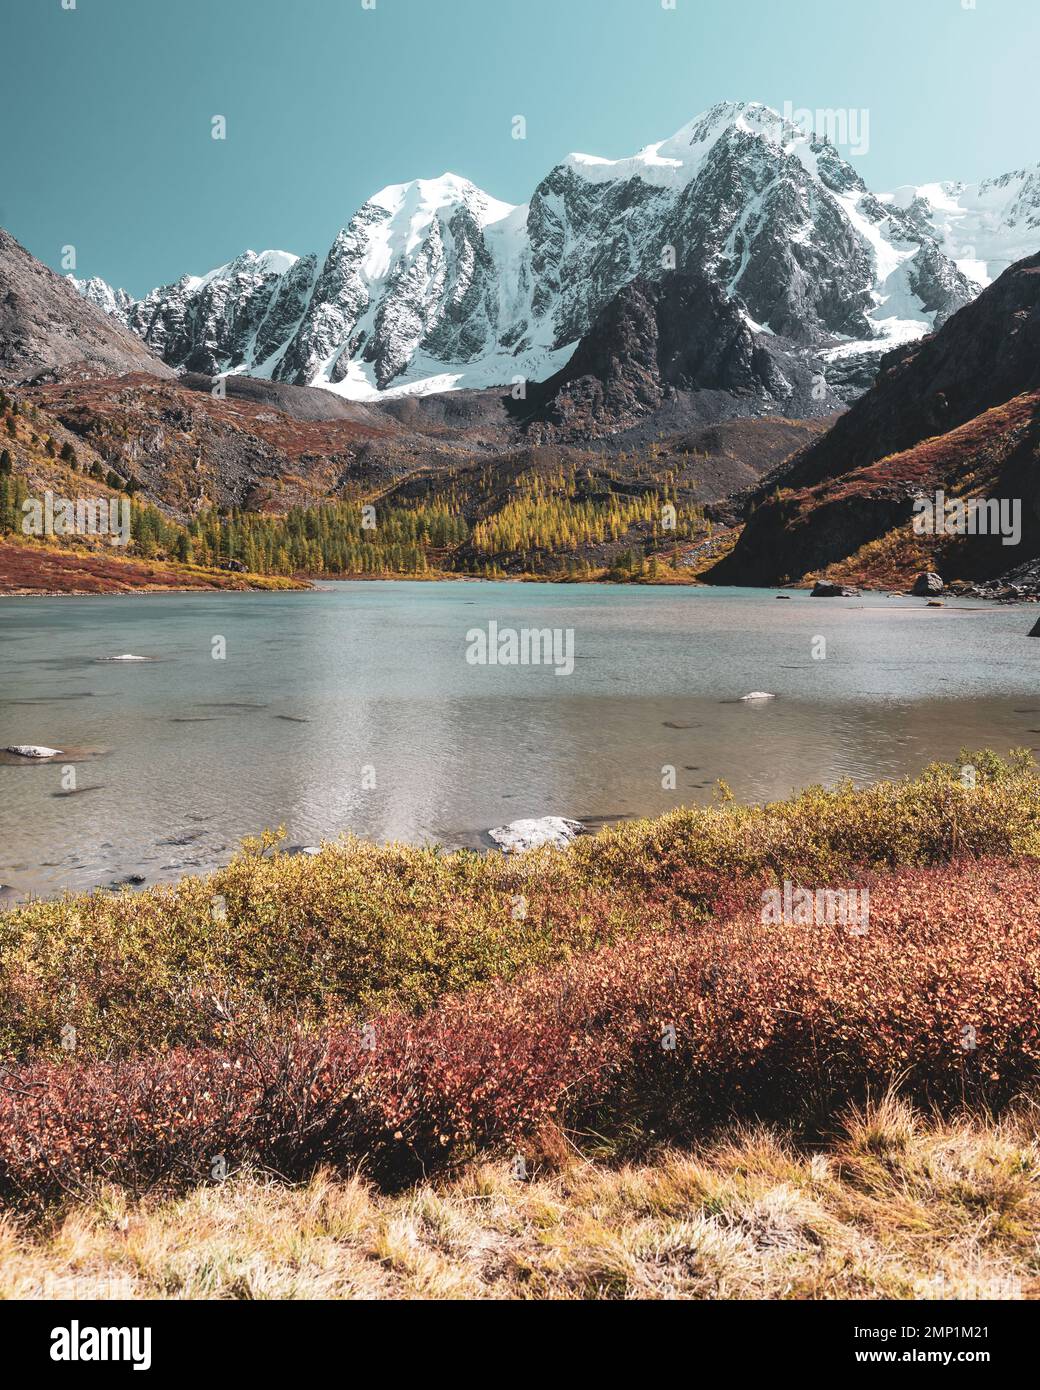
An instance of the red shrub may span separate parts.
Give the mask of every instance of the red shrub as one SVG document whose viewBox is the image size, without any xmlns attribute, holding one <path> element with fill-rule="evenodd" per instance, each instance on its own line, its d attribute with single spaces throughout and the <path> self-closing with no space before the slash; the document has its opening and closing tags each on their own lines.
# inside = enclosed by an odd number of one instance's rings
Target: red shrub
<svg viewBox="0 0 1040 1390">
<path fill-rule="evenodd" d="M 462 1150 L 516 1140 L 553 1114 L 605 1124 L 635 1118 L 664 1135 L 689 1123 L 734 1112 L 786 1117 L 812 1107 L 820 1114 L 898 1078 L 917 1097 L 947 1103 L 969 1098 L 1000 1104 L 1037 1075 L 1040 1062 L 1040 867 L 1003 861 L 894 873 L 871 884 L 869 931 L 859 937 L 836 925 L 765 926 L 753 912 L 583 955 L 570 965 L 447 999 L 423 1018 L 383 1014 L 369 1028 L 256 1042 L 227 1050 L 188 1050 L 112 1064 L 37 1064 L 9 1072 L 0 1101 L 0 1189 L 16 1201 L 36 1202 L 104 1176 L 138 1187 L 154 1182 L 192 1183 L 250 1157 L 291 1175 L 322 1161 L 358 1161 L 387 1177 L 407 1177 Z"/>
</svg>

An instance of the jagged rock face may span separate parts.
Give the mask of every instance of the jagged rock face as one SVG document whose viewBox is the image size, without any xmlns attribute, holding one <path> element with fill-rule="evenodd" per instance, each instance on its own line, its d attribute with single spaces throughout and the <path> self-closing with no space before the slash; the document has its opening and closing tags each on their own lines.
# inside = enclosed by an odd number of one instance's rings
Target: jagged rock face
<svg viewBox="0 0 1040 1390">
<path fill-rule="evenodd" d="M 836 333 L 863 338 L 866 312 L 871 308 L 872 267 L 865 247 L 824 185 L 812 179 L 797 156 L 774 149 L 746 130 L 730 129 L 712 146 L 700 174 L 681 198 L 674 235 L 681 252 L 680 268 L 709 267 L 730 292 L 741 295 L 755 320 L 796 341 L 821 342 Z"/>
<path fill-rule="evenodd" d="M 987 283 L 988 253 L 998 257 L 1016 237 L 1040 246 L 1040 173 L 1007 177 L 958 194 L 989 240 L 974 257 L 961 254 L 946 210 L 952 185 L 928 186 L 875 197 L 839 151 L 758 104 L 721 103 L 666 140 L 622 161 L 572 154 L 543 178 L 525 207 L 510 208 L 455 175 L 389 187 L 362 206 L 323 259 L 249 253 L 201 279 L 187 278 L 134 304 L 95 281 L 83 293 L 128 323 L 172 365 L 199 371 L 231 371 L 330 388 L 351 399 L 545 379 L 559 368 L 611 299 L 636 276 L 658 278 L 669 270 L 706 276 L 745 304 L 753 321 L 791 342 L 822 349 L 827 377 L 848 400 L 869 380 L 880 348 L 915 339 L 941 325 Z"/>
<path fill-rule="evenodd" d="M 114 289 L 97 276 L 82 282 L 73 279 L 72 283 L 83 297 L 107 314 L 121 322 L 126 326 L 129 313 L 136 303 L 124 289 Z"/>
<path fill-rule="evenodd" d="M 712 279 L 669 272 L 658 281 L 639 276 L 608 302 L 563 369 L 529 394 L 533 416 L 548 427 L 538 432 L 543 439 L 599 434 L 606 428 L 622 428 L 659 409 L 667 399 L 684 396 L 715 421 L 736 414 L 772 413 L 803 418 L 834 413 L 840 402 L 823 387 L 818 357 L 776 336 L 754 331 L 740 305 Z"/>
<path fill-rule="evenodd" d="M 292 384 L 348 383 L 344 394 L 371 395 L 389 386 L 421 351 L 437 362 L 467 362 L 494 346 L 498 299 L 496 266 L 484 232 L 489 220 L 512 210 L 495 202 L 466 181 L 447 176 L 442 180 L 390 187 L 363 207 L 336 239 L 322 267 L 306 309 L 273 375 Z"/>
<path fill-rule="evenodd" d="M 0 383 L 16 383 L 45 376 L 56 378 L 71 375 L 102 375 L 141 370 L 158 376 L 173 377 L 172 370 L 149 352 L 146 346 L 114 317 L 100 310 L 98 282 L 88 300 L 70 282 L 40 263 L 4 230 L 0 229 Z"/>
<path fill-rule="evenodd" d="M 240 356 L 261 367 L 265 359 L 258 355 L 258 344 L 270 313 L 292 291 L 282 283 L 291 278 L 298 264 L 297 258 L 281 252 L 246 252 L 228 265 L 199 280 L 186 276 L 169 290 L 156 290 L 128 311 L 125 322 L 164 360 L 184 370 L 206 373 L 222 371 L 228 362 Z M 270 335 L 263 334 L 264 347 L 270 345 Z"/>
<path fill-rule="evenodd" d="M 300 258 L 280 277 L 271 297 L 269 306 L 257 329 L 252 355 L 254 362 L 260 366 L 270 361 L 276 363 L 297 331 L 309 304 L 318 272 L 316 256 L 312 254 Z"/>
</svg>

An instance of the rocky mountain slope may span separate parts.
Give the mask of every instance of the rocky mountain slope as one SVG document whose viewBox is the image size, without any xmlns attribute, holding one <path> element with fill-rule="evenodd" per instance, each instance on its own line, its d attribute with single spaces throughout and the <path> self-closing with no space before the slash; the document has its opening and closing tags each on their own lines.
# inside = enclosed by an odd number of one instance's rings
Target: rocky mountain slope
<svg viewBox="0 0 1040 1390">
<path fill-rule="evenodd" d="M 1040 542 L 1040 254 L 1018 262 L 933 336 L 884 357 L 876 384 L 826 434 L 762 479 L 738 504 L 747 521 L 736 547 L 710 574 L 716 582 L 772 584 L 819 572 L 876 583 L 901 582 L 913 569 L 932 568 L 945 579 L 992 580 L 1018 572 L 1031 575 Z M 1022 534 L 1010 545 L 999 535 L 971 535 L 941 525 L 934 534 L 913 529 L 915 500 L 934 497 L 940 488 L 950 501 L 972 498 L 1019 504 Z"/>
<path fill-rule="evenodd" d="M 31 377 L 108 375 L 137 370 L 162 378 L 173 378 L 175 372 L 151 352 L 141 338 L 77 293 L 74 285 L 39 262 L 7 232 L 0 227 L 0 383 L 15 383 Z"/>
<path fill-rule="evenodd" d="M 620 482 L 649 473 L 671 478 L 692 505 L 714 500 L 754 479 L 815 433 L 797 420 L 827 418 L 840 405 L 823 384 L 818 353 L 755 328 L 743 307 L 708 278 L 668 272 L 659 280 L 639 279 L 616 294 L 578 343 L 571 363 L 548 381 L 519 392 L 490 388 L 352 401 L 337 394 L 262 377 L 185 372 L 175 381 L 142 372 L 69 379 L 46 370 L 47 354 L 26 357 L 27 405 L 44 412 L 36 438 L 65 431 L 103 467 L 182 521 L 211 507 L 281 512 L 328 498 L 349 499 L 376 495 L 413 472 L 455 471 L 471 460 L 549 448 L 562 468 L 585 467 L 590 453 L 609 459 L 608 472 Z M 49 339 L 75 344 L 80 320 L 109 323 L 53 275 L 57 291 Z M 277 262 L 242 261 L 233 280 L 257 293 Z M 206 292 L 225 296 L 231 279 L 211 279 Z M 228 314 L 245 299 L 224 298 Z M 717 428 L 744 419 L 749 429 Z M 144 349 L 127 333 L 137 355 Z"/>
<path fill-rule="evenodd" d="M 137 332 L 168 364 L 202 372 L 235 372 L 301 385 L 319 385 L 353 399 L 542 380 L 559 370 L 614 296 L 639 275 L 655 280 L 666 270 L 707 275 L 727 295 L 739 298 L 754 326 L 824 352 L 828 380 L 848 400 L 869 384 L 879 351 L 937 328 L 973 297 L 1020 240 L 1037 250 L 1040 174 L 1015 175 L 954 194 L 945 184 L 875 196 L 835 147 L 757 103 L 720 103 L 669 138 L 620 161 L 573 154 L 547 173 L 526 205 L 510 207 L 455 175 L 386 187 L 356 213 L 324 256 L 252 251 L 203 276 L 187 276 L 136 301 L 96 280 L 82 284 L 83 294 Z M 959 245 L 956 233 L 978 225 L 975 245 Z"/>
</svg>

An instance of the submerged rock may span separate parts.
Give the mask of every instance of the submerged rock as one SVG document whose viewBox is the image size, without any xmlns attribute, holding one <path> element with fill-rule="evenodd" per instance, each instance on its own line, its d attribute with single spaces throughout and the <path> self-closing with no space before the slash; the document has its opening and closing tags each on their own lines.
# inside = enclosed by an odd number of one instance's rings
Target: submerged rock
<svg viewBox="0 0 1040 1390">
<path fill-rule="evenodd" d="M 63 750 L 40 745 L 12 745 L 5 748 L 6 752 L 25 758 L 34 759 L 46 759 L 61 755 Z"/>
<path fill-rule="evenodd" d="M 563 849 L 586 829 L 580 821 L 554 816 L 547 816 L 542 818 L 521 819 L 489 831 L 490 837 L 508 853 L 519 853 L 545 845 L 552 845 Z"/>
</svg>

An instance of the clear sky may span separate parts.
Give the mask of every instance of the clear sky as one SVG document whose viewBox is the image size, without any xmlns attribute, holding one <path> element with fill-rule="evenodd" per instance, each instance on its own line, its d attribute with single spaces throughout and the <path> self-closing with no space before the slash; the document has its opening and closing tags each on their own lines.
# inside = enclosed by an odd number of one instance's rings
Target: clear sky
<svg viewBox="0 0 1040 1390">
<path fill-rule="evenodd" d="M 524 202 L 539 179 L 570 150 L 618 158 L 666 137 L 718 99 L 759 100 L 775 107 L 869 110 L 869 151 L 853 161 L 874 189 L 951 178 L 972 180 L 1040 162 L 1036 93 L 1040 37 L 1039 0 L 861 0 L 673 0 L 563 0 L 374 0 L 374 9 L 364 0 L 74 0 L 4 0 L 0 27 L 0 222 L 36 255 L 59 270 L 62 245 L 76 246 L 78 275 L 99 275 L 138 294 L 187 272 L 200 273 L 247 249 L 324 250 L 360 203 L 386 184 L 456 171 L 508 202 Z M 227 140 L 211 139 L 212 116 L 226 116 Z M 527 139 L 512 139 L 513 116 L 526 117 Z"/>
</svg>

